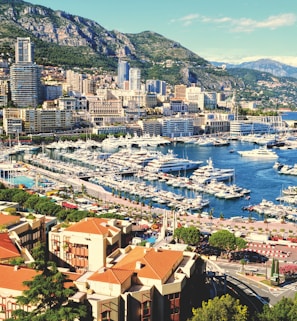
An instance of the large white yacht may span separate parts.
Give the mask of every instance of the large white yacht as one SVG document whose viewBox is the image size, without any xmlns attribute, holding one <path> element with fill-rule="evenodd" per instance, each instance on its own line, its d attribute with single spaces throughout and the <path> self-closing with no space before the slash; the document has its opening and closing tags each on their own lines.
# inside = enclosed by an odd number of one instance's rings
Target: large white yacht
<svg viewBox="0 0 297 321">
<path fill-rule="evenodd" d="M 251 150 L 243 151 L 238 151 L 238 155 L 239 154 L 244 157 L 260 158 L 267 159 L 274 159 L 278 158 L 278 155 L 273 151 L 264 147 L 260 147 L 262 148 L 256 148 Z"/>
<path fill-rule="evenodd" d="M 196 169 L 190 177 L 194 182 L 204 183 L 208 183 L 212 181 L 212 180 L 219 181 L 225 181 L 233 179 L 233 178 L 235 174 L 235 170 L 233 169 L 224 169 L 216 168 L 213 166 L 213 162 L 211 158 L 210 157 L 207 161 L 207 165 L 199 167 L 200 168 Z"/>
<path fill-rule="evenodd" d="M 204 162 L 200 161 L 193 161 L 188 159 L 182 158 L 178 158 L 174 155 L 172 150 L 169 150 L 167 154 L 163 155 L 162 155 L 151 161 L 145 166 L 145 170 L 152 172 L 162 172 L 166 173 L 173 172 L 184 171 L 196 169 Z"/>
</svg>

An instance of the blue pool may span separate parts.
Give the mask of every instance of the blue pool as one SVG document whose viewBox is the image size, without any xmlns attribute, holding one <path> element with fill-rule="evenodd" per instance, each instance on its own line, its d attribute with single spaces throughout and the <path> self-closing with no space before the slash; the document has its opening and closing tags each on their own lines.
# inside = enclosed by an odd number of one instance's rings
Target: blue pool
<svg viewBox="0 0 297 321">
<path fill-rule="evenodd" d="M 16 185 L 23 184 L 25 187 L 30 188 L 33 186 L 34 186 L 35 182 L 32 178 L 25 176 L 18 176 L 16 177 L 12 177 L 8 180 L 13 184 Z"/>
<path fill-rule="evenodd" d="M 21 184 L 25 186 L 27 188 L 32 188 L 35 184 L 35 180 L 32 178 L 25 176 L 17 176 L 15 177 L 11 177 L 9 180 L 10 183 L 15 185 L 19 185 Z M 43 181 L 38 183 L 39 186 L 45 187 L 52 184 L 50 181 L 46 180 Z"/>
<path fill-rule="evenodd" d="M 153 244 L 155 243 L 157 238 L 152 236 L 146 239 L 145 240 L 145 241 L 150 243 Z"/>
</svg>

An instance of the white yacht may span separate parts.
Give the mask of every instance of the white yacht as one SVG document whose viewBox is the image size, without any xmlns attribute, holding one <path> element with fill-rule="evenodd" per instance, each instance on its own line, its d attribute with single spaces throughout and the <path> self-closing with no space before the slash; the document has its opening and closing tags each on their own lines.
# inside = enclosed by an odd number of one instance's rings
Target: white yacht
<svg viewBox="0 0 297 321">
<path fill-rule="evenodd" d="M 200 161 L 194 161 L 183 158 L 178 158 L 173 154 L 172 150 L 169 150 L 167 154 L 158 157 L 149 162 L 145 168 L 145 170 L 152 172 L 162 172 L 166 173 L 173 172 L 184 171 L 196 169 L 204 162 Z"/>
<path fill-rule="evenodd" d="M 256 148 L 251 150 L 243 151 L 238 151 L 239 154 L 244 157 L 247 157 L 263 159 L 274 159 L 278 158 L 278 155 L 273 151 L 264 147 L 260 147 L 262 148 Z"/>
<path fill-rule="evenodd" d="M 233 169 L 224 169 L 216 168 L 213 166 L 213 162 L 211 158 L 210 157 L 207 161 L 207 165 L 199 167 L 199 168 L 194 171 L 190 178 L 195 182 L 204 183 L 208 183 L 212 181 L 225 181 L 233 179 L 233 178 L 235 174 L 235 170 Z"/>
</svg>

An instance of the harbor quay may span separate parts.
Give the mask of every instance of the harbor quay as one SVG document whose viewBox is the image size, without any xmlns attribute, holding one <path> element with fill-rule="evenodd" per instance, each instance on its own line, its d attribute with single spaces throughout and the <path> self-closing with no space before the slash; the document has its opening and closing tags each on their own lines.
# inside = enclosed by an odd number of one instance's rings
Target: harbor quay
<svg viewBox="0 0 297 321">
<path fill-rule="evenodd" d="M 54 181 L 57 187 L 60 184 L 72 186 L 74 191 L 81 191 L 83 185 L 87 196 L 95 200 L 100 200 L 106 207 L 116 205 L 120 206 L 119 212 L 124 209 L 128 215 L 132 213 L 135 216 L 141 217 L 141 224 L 149 226 L 153 213 L 162 223 L 162 218 L 166 215 L 168 219 L 168 226 L 174 229 L 173 225 L 175 221 L 175 227 L 185 226 L 183 227 L 195 226 L 203 233 L 213 233 L 219 230 L 225 229 L 235 233 L 235 235 L 244 236 L 249 243 L 258 245 L 254 247 L 249 248 L 269 257 L 275 256 L 283 261 L 290 262 L 297 262 L 297 249 L 293 240 L 297 238 L 297 223 L 286 221 L 279 219 L 269 219 L 259 220 L 251 219 L 241 216 L 229 218 L 215 217 L 206 211 L 199 213 L 192 214 L 184 213 L 177 213 L 173 210 L 168 210 L 161 208 L 149 206 L 143 203 L 137 203 L 123 197 L 120 197 L 106 190 L 101 186 L 84 180 L 75 176 L 71 176 L 53 172 L 36 166 L 28 165 L 30 169 L 29 172 L 46 177 Z M 283 249 L 288 248 L 280 253 L 276 251 L 280 251 L 279 247 Z M 273 246 L 275 251 L 269 250 Z"/>
</svg>

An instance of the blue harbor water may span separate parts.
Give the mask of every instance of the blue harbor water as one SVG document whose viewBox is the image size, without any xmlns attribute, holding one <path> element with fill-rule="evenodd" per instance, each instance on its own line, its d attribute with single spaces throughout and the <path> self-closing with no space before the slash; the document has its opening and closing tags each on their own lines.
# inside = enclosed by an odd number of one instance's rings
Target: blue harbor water
<svg viewBox="0 0 297 321">
<path fill-rule="evenodd" d="M 297 185 L 297 176 L 280 175 L 273 167 L 276 160 L 266 160 L 254 159 L 240 156 L 236 151 L 243 150 L 250 150 L 258 147 L 257 145 L 239 141 L 231 141 L 229 146 L 215 147 L 202 147 L 195 144 L 187 144 L 179 143 L 164 147 L 157 148 L 165 154 L 170 148 L 179 157 L 194 160 L 202 160 L 204 166 L 210 157 L 215 168 L 231 168 L 235 169 L 235 177 L 232 182 L 241 187 L 252 190 L 249 199 L 243 197 L 239 199 L 225 200 L 206 194 L 203 197 L 210 199 L 210 205 L 205 211 L 212 209 L 215 217 L 219 217 L 221 213 L 226 218 L 237 216 L 243 216 L 247 217 L 251 214 L 242 208 L 252 205 L 258 204 L 264 199 L 278 203 L 275 199 L 281 195 L 281 191 L 289 186 Z M 297 162 L 297 150 L 274 149 L 279 157 L 277 162 L 293 165 Z M 198 193 L 186 189 L 174 188 L 163 183 L 154 181 L 149 183 L 161 189 L 171 191 L 175 193 L 185 195 L 190 198 L 194 198 Z M 192 175 L 190 171 L 189 173 L 177 173 L 177 175 L 186 176 Z M 257 219 L 262 219 L 256 214 L 252 215 Z"/>
</svg>

